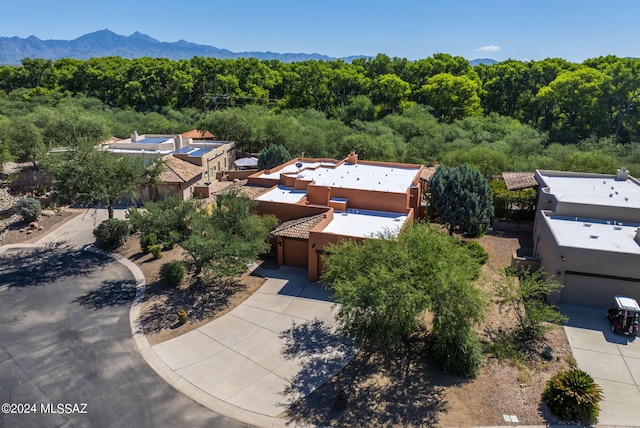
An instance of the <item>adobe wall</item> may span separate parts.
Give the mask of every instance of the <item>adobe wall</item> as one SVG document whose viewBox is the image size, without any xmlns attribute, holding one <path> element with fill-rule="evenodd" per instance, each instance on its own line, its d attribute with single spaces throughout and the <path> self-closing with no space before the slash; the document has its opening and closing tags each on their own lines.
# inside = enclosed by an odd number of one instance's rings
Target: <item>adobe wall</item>
<svg viewBox="0 0 640 428">
<path fill-rule="evenodd" d="M 300 205 L 268 201 L 258 201 L 256 209 L 261 214 L 269 214 L 273 215 L 283 222 L 303 217 L 311 216 L 323 213 L 327 211 L 328 207 L 324 206 L 306 205 Z"/>
<path fill-rule="evenodd" d="M 349 208 L 403 213 L 407 212 L 409 196 L 407 193 L 397 193 L 354 189 L 319 186 L 311 184 L 307 189 L 307 199 L 310 204 L 323 205 L 328 206 L 331 198 L 335 198 L 348 199 L 347 206 Z M 417 209 L 419 205 L 419 198 L 415 208 Z M 411 198 L 412 202 L 417 198 Z"/>
</svg>

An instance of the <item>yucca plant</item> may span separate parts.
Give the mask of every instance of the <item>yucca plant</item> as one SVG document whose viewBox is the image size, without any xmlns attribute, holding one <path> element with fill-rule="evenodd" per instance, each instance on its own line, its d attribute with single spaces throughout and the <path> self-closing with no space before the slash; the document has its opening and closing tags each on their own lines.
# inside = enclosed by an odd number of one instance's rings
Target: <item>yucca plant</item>
<svg viewBox="0 0 640 428">
<path fill-rule="evenodd" d="M 596 423 L 599 413 L 599 404 L 603 397 L 602 389 L 597 385 L 592 377 L 587 373 L 579 369 L 570 369 L 555 374 L 547 383 L 542 396 L 550 409 L 556 416 L 568 421 L 586 421 L 592 423 Z"/>
</svg>

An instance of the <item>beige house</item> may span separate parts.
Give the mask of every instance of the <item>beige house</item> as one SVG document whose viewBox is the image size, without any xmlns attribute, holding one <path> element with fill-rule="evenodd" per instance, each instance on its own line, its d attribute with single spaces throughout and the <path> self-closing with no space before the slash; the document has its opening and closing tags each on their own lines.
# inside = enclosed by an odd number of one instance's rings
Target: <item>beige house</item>
<svg viewBox="0 0 640 428">
<path fill-rule="evenodd" d="M 159 178 L 162 183 L 158 188 L 154 188 L 150 197 L 155 200 L 161 199 L 164 197 L 172 195 L 178 195 L 184 200 L 190 199 L 194 196 L 195 186 L 202 180 L 203 172 L 200 168 L 190 163 L 167 154 L 163 159 L 163 168 Z"/>
<path fill-rule="evenodd" d="M 151 160 L 162 158 L 167 166 L 167 170 L 161 177 L 165 185 L 164 191 L 169 190 L 173 193 L 182 194 L 185 199 L 194 195 L 194 186 L 200 188 L 200 196 L 208 197 L 209 192 L 206 190 L 210 183 L 216 180 L 216 176 L 235 169 L 236 151 L 234 142 L 226 141 L 216 141 L 210 132 L 194 130 L 180 135 L 162 134 L 138 134 L 135 130 L 127 140 L 111 139 L 101 144 L 102 148 L 112 153 L 117 154 Z M 154 199 L 163 193 L 162 189 L 157 189 L 144 196 Z M 169 158 L 179 159 L 180 162 L 174 161 L 168 162 Z M 165 177 L 173 181 L 164 181 Z"/>
<path fill-rule="evenodd" d="M 614 175 L 537 170 L 534 177 L 539 184 L 538 208 L 533 231 L 534 251 L 533 255 L 545 272 L 552 275 L 564 285 L 560 293 L 549 297 L 561 303 L 603 307 L 608 306 L 614 295 L 628 295 L 640 301 L 640 181 L 630 176 L 627 170 L 622 168 Z"/>
</svg>

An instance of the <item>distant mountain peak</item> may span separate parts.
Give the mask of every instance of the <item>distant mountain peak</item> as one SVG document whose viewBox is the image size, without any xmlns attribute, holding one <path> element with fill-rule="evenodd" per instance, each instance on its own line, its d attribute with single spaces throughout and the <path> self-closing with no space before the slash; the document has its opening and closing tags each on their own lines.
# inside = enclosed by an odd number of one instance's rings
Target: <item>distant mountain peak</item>
<svg viewBox="0 0 640 428">
<path fill-rule="evenodd" d="M 158 40 L 151 37 L 138 31 L 137 31 L 128 36 L 128 37 L 132 39 L 136 39 L 143 40 L 150 42 L 159 42 Z"/>
<path fill-rule="evenodd" d="M 182 40 L 175 42 L 162 42 L 140 32 L 136 31 L 128 36 L 119 35 L 108 29 L 103 29 L 83 35 L 73 40 L 41 40 L 35 36 L 31 36 L 25 39 L 16 37 L 0 37 L 0 64 L 11 65 L 19 65 L 24 58 L 39 58 L 55 60 L 62 58 L 71 58 L 84 60 L 95 57 L 118 56 L 129 59 L 145 57 L 160 57 L 174 60 L 189 59 L 195 56 L 210 57 L 223 59 L 227 58 L 232 59 L 244 57 L 252 57 L 262 60 L 278 60 L 284 62 L 293 62 L 309 60 L 331 60 L 336 58 L 318 54 L 258 52 L 235 52 L 211 46 L 197 44 Z M 348 61 L 365 56 L 351 56 L 342 59 Z"/>
<path fill-rule="evenodd" d="M 477 59 L 471 60 L 469 62 L 471 66 L 476 66 L 480 64 L 488 65 L 492 65 L 498 63 L 498 61 L 493 59 L 487 58 L 481 58 Z"/>
</svg>

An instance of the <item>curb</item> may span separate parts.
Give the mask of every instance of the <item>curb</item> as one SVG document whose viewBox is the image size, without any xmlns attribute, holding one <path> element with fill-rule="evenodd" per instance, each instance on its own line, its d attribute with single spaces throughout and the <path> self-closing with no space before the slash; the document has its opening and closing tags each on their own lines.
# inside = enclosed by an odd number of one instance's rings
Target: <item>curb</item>
<svg viewBox="0 0 640 428">
<path fill-rule="evenodd" d="M 122 264 L 132 273 L 136 282 L 136 295 L 130 309 L 129 318 L 132 337 L 139 353 L 149 366 L 166 382 L 177 390 L 210 410 L 241 422 L 261 427 L 284 428 L 294 426 L 305 426 L 309 427 L 313 425 L 300 425 L 281 419 L 256 413 L 230 404 L 213 396 L 192 384 L 174 372 L 154 351 L 146 338 L 140 319 L 141 305 L 144 299 L 146 283 L 143 273 L 136 264 L 121 255 L 104 251 L 89 245 L 82 249 L 86 251 L 107 256 Z"/>
</svg>

